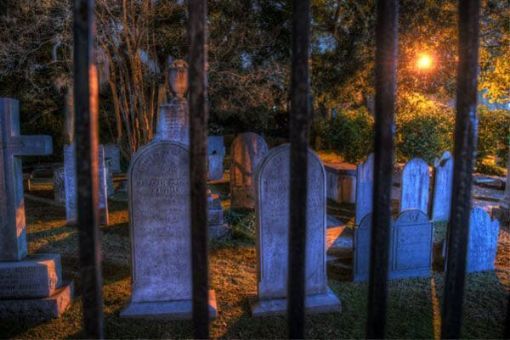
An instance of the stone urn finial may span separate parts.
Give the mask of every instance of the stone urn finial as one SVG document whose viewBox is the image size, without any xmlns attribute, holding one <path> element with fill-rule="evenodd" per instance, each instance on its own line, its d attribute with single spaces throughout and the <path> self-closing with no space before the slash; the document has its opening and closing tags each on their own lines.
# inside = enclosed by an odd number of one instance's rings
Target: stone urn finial
<svg viewBox="0 0 510 340">
<path fill-rule="evenodd" d="M 183 59 L 178 59 L 173 61 L 169 58 L 168 79 L 170 88 L 174 95 L 180 98 L 184 98 L 188 89 L 188 64 Z"/>
</svg>

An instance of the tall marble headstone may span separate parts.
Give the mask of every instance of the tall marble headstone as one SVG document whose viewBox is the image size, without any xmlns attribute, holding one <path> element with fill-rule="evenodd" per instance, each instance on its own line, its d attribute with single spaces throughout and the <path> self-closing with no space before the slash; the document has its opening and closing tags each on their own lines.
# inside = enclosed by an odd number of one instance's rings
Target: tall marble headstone
<svg viewBox="0 0 510 340">
<path fill-rule="evenodd" d="M 231 160 L 230 177 L 231 208 L 251 209 L 255 209 L 255 194 L 254 173 L 257 166 L 268 151 L 268 147 L 264 139 L 260 136 L 251 132 L 247 132 L 239 135 L 235 138 L 231 146 L 230 151 Z"/>
<path fill-rule="evenodd" d="M 355 221 L 356 225 L 360 225 L 362 219 L 368 214 L 372 212 L 373 199 L 373 195 L 374 161 L 374 155 L 375 154 L 371 153 L 365 162 L 358 165 L 356 172 L 356 202 Z"/>
<path fill-rule="evenodd" d="M 413 209 L 401 212 L 391 229 L 391 235 L 390 266 L 389 275 L 390 279 L 396 279 L 414 277 L 428 277 L 431 275 L 432 255 L 432 224 L 429 220 L 427 214 L 420 210 Z"/>
<path fill-rule="evenodd" d="M 480 208 L 476 207 L 471 210 L 467 262 L 467 272 L 493 271 L 497 252 L 499 229 L 499 222 L 496 220 L 491 220 L 491 218 L 487 212 Z"/>
<path fill-rule="evenodd" d="M 429 169 L 427 163 L 423 160 L 418 158 L 414 158 L 407 163 L 403 169 L 400 208 L 400 212 L 409 209 L 417 209 L 422 211 L 428 215 L 429 193 L 429 184 L 430 180 L 429 175 Z"/>
<path fill-rule="evenodd" d="M 61 204 L 65 204 L 66 197 L 65 192 L 65 184 L 64 167 L 59 167 L 55 169 L 54 170 L 53 177 L 54 199 L 55 202 Z"/>
<path fill-rule="evenodd" d="M 70 145 L 64 145 L 64 165 L 65 185 L 66 201 L 65 199 L 66 209 L 66 217 L 67 223 L 71 225 L 77 223 L 77 181 L 76 158 L 75 144 L 74 143 Z M 100 220 L 102 224 L 107 225 L 109 224 L 107 181 L 107 171 L 105 161 L 103 145 L 100 145 L 98 151 L 99 202 Z"/>
<path fill-rule="evenodd" d="M 42 319 L 57 317 L 65 311 L 71 302 L 72 294 L 72 284 L 62 282 L 60 256 L 56 254 L 44 254 L 28 255 L 26 233 L 25 207 L 23 193 L 22 156 L 37 155 L 48 155 L 52 153 L 52 140 L 50 136 L 26 136 L 20 135 L 19 115 L 19 101 L 9 98 L 0 98 L 0 319 L 17 319 L 21 318 Z"/>
<path fill-rule="evenodd" d="M 223 177 L 224 167 L 223 169 L 223 164 L 225 153 L 224 136 L 208 136 L 208 180 L 221 180 Z"/>
<path fill-rule="evenodd" d="M 110 164 L 109 164 L 111 172 L 112 173 L 120 173 L 121 171 L 120 153 L 120 149 L 118 145 L 114 144 L 106 144 L 102 147 L 104 147 L 105 158 L 106 160 L 110 159 Z"/>
<path fill-rule="evenodd" d="M 143 147 L 133 156 L 128 173 L 128 185 L 132 262 L 132 294 L 130 304 L 120 314 L 124 317 L 147 317 L 192 318 L 192 282 L 190 200 L 189 151 L 185 145 L 167 141 L 151 143 Z M 210 309 L 213 316 L 216 312 L 216 304 L 213 291 L 210 295 Z"/>
<path fill-rule="evenodd" d="M 288 250 L 289 235 L 290 146 L 287 144 L 276 147 L 269 152 L 257 169 L 256 180 L 256 199 L 258 272 L 258 301 L 252 305 L 252 315 L 257 316 L 286 313 L 287 300 Z M 341 307 L 340 301 L 328 287 L 326 267 L 326 176 L 324 167 L 316 154 L 309 150 L 308 157 L 308 174 L 307 225 L 306 250 L 306 308 L 310 311 L 318 312 L 339 311 Z"/>
<path fill-rule="evenodd" d="M 449 221 L 451 209 L 451 205 L 453 181 L 453 159 L 450 153 L 446 150 L 440 158 L 435 160 L 434 169 L 434 187 L 433 198 L 432 217 L 433 221 Z"/>
<path fill-rule="evenodd" d="M 372 218 L 372 213 L 369 213 L 362 218 L 359 224 L 357 224 L 354 231 L 353 248 L 353 281 L 367 281 L 369 277 L 370 254 L 370 250 Z"/>
</svg>

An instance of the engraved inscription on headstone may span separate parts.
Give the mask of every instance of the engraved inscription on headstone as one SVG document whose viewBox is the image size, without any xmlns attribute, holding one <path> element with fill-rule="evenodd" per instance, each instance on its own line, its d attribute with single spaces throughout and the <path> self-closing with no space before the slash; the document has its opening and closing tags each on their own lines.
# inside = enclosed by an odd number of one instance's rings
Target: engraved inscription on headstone
<svg viewBox="0 0 510 340">
<path fill-rule="evenodd" d="M 366 215 L 372 212 L 372 203 L 373 187 L 374 165 L 374 155 L 371 153 L 365 162 L 358 165 L 356 173 L 356 203 L 355 222 L 358 226 L 361 222 L 361 220 Z"/>
<path fill-rule="evenodd" d="M 436 160 L 434 165 L 435 169 L 434 174 L 434 185 L 433 202 L 432 217 L 433 221 L 449 221 L 451 208 L 451 204 L 453 180 L 453 159 L 449 151 L 443 153 L 440 159 Z"/>
<path fill-rule="evenodd" d="M 235 138 L 231 146 L 230 151 L 231 160 L 230 177 L 231 208 L 236 208 L 255 209 L 255 196 L 254 173 L 257 166 L 268 151 L 268 146 L 262 137 L 254 133 L 248 132 L 239 135 Z"/>
<path fill-rule="evenodd" d="M 470 217 L 468 252 L 467 259 L 467 272 L 493 271 L 497 252 L 499 229 L 499 222 L 496 220 L 491 220 L 491 218 L 487 212 L 480 208 L 476 207 L 472 209 Z"/>
<path fill-rule="evenodd" d="M 427 163 L 421 159 L 416 158 L 409 161 L 404 167 L 402 175 L 402 189 L 400 207 L 400 212 L 409 209 L 417 209 L 422 211 L 428 215 L 429 191 L 429 169 Z"/>
<path fill-rule="evenodd" d="M 390 274 L 389 275 L 390 279 L 394 279 L 412 277 L 427 277 L 431 275 L 432 252 L 432 224 L 425 213 L 419 210 L 412 209 L 402 212 L 392 226 L 391 235 Z"/>
<path fill-rule="evenodd" d="M 355 228 L 354 233 L 353 248 L 353 281 L 367 281 L 369 277 L 370 251 L 370 247 L 372 219 L 372 214 L 370 213 L 362 218 L 360 222 Z"/>
<path fill-rule="evenodd" d="M 130 226 L 132 245 L 132 296 L 130 305 L 120 314 L 125 317 L 146 316 L 167 316 L 171 318 L 191 318 L 192 283 L 190 201 L 189 152 L 185 145 L 164 141 L 150 143 L 138 151 L 132 159 L 128 174 Z M 215 306 L 212 306 L 212 313 L 215 313 Z"/>
<path fill-rule="evenodd" d="M 257 202 L 256 214 L 257 218 L 258 285 L 258 302 L 252 306 L 252 312 L 254 316 L 271 314 L 284 313 L 286 309 L 288 262 L 289 208 L 290 173 L 289 169 L 290 153 L 290 146 L 286 144 L 272 149 L 266 156 L 258 168 L 256 176 Z M 308 157 L 308 180 L 306 261 L 306 282 L 307 308 L 316 311 L 336 311 L 340 309 L 340 300 L 328 289 L 327 282 L 325 244 L 326 210 L 325 169 L 316 154 L 309 150 Z"/>
</svg>

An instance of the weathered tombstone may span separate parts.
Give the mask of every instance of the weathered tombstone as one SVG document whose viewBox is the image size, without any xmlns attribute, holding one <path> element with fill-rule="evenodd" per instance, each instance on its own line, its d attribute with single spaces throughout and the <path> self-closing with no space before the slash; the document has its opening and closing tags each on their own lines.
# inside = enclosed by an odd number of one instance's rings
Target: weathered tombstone
<svg viewBox="0 0 510 340">
<path fill-rule="evenodd" d="M 372 152 L 365 162 L 358 165 L 356 172 L 356 200 L 355 223 L 356 225 L 360 225 L 362 219 L 368 214 L 372 212 L 373 198 L 373 188 L 374 166 L 374 156 Z"/>
<path fill-rule="evenodd" d="M 223 208 L 221 204 L 221 200 L 218 194 L 214 194 L 208 189 L 208 223 L 209 229 L 208 233 L 210 239 L 217 239 L 222 237 L 226 235 L 229 230 L 228 225 L 224 224 L 223 212 Z"/>
<path fill-rule="evenodd" d="M 432 255 L 432 224 L 429 220 L 426 213 L 420 210 L 414 209 L 401 212 L 391 229 L 391 242 L 389 279 L 397 279 L 413 277 L 428 277 L 431 275 Z"/>
<path fill-rule="evenodd" d="M 185 145 L 167 141 L 151 143 L 143 147 L 133 156 L 128 173 L 129 208 L 132 255 L 132 295 L 130 303 L 121 313 L 121 317 L 147 317 L 192 318 L 192 279 L 190 201 L 189 150 Z M 212 315 L 216 315 L 216 304 L 214 292 L 210 291 L 210 310 Z"/>
<path fill-rule="evenodd" d="M 160 105 L 156 134 L 153 141 L 171 141 L 187 145 L 189 145 L 189 112 L 188 103 L 185 97 L 188 86 L 187 72 L 188 66 L 184 60 L 175 60 L 169 67 L 169 86 L 172 91 L 173 96 L 170 101 L 164 104 Z"/>
<path fill-rule="evenodd" d="M 223 136 L 208 136 L 208 180 L 221 180 L 223 177 L 224 168 L 223 170 L 223 164 L 225 153 L 225 149 L 224 140 Z"/>
<path fill-rule="evenodd" d="M 40 319 L 46 319 L 59 316 L 66 310 L 72 300 L 72 284 L 63 282 L 61 272 L 60 256 L 56 254 L 44 254 L 28 255 L 26 235 L 26 227 L 21 156 L 34 155 L 48 155 L 52 153 L 52 141 L 50 136 L 26 136 L 20 135 L 19 117 L 19 101 L 9 98 L 0 98 L 0 319 L 17 319 L 21 318 Z"/>
<path fill-rule="evenodd" d="M 435 169 L 434 174 L 434 190 L 433 197 L 432 220 L 435 221 L 449 221 L 450 216 L 452 192 L 453 180 L 453 159 L 449 151 L 443 153 L 440 159 L 436 159 L 434 166 Z"/>
<path fill-rule="evenodd" d="M 255 196 L 254 173 L 257 166 L 268 151 L 268 146 L 262 137 L 252 132 L 247 132 L 239 135 L 235 138 L 232 144 L 230 153 L 231 157 L 230 180 L 231 208 L 251 209 L 255 209 Z"/>
<path fill-rule="evenodd" d="M 114 144 L 105 144 L 104 147 L 105 159 L 110 160 L 110 169 L 112 173 L 120 173 L 121 171 L 120 156 L 120 149 L 118 145 Z"/>
<path fill-rule="evenodd" d="M 356 171 L 354 165 L 346 163 L 336 164 L 338 163 L 323 163 L 326 171 L 327 197 L 339 203 L 355 203 L 356 199 Z"/>
<path fill-rule="evenodd" d="M 354 230 L 353 249 L 353 281 L 367 281 L 369 277 L 370 251 L 370 247 L 372 219 L 372 213 L 367 213 L 356 226 Z"/>
<path fill-rule="evenodd" d="M 429 191 L 429 169 L 427 163 L 421 159 L 417 158 L 414 158 L 407 163 L 403 169 L 400 208 L 400 212 L 410 209 L 417 209 L 422 211 L 427 214 L 428 213 Z"/>
<path fill-rule="evenodd" d="M 289 166 L 290 146 L 287 144 L 276 147 L 269 152 L 257 169 L 256 178 L 257 197 L 256 202 L 257 230 L 258 278 L 258 300 L 251 307 L 253 316 L 259 316 L 286 313 L 287 299 L 288 251 L 289 223 L 289 202 L 290 180 Z M 325 171 L 320 159 L 310 150 L 308 154 L 308 179 L 306 261 L 306 307 L 308 311 L 319 312 L 340 311 L 341 303 L 328 287 L 326 267 L 326 204 Z"/>
<path fill-rule="evenodd" d="M 77 219 L 77 187 L 76 162 L 75 145 L 74 143 L 70 145 L 64 145 L 64 162 L 66 205 L 66 217 L 67 223 L 71 225 L 76 223 Z M 102 224 L 107 225 L 109 224 L 107 184 L 107 171 L 105 163 L 103 146 L 100 144 L 98 152 L 99 197 L 99 209 Z"/>
<path fill-rule="evenodd" d="M 64 167 L 59 167 L 54 170 L 53 180 L 54 196 L 54 201 L 57 203 L 61 204 L 65 204 L 66 197 L 65 192 L 65 184 L 64 171 Z"/>
<path fill-rule="evenodd" d="M 491 218 L 487 212 L 480 208 L 476 207 L 471 210 L 467 263 L 467 272 L 493 271 L 497 251 L 499 230 L 499 222 L 496 220 L 491 220 Z"/>
<path fill-rule="evenodd" d="M 105 169 L 104 169 L 106 181 L 106 186 L 107 196 L 108 198 L 114 195 L 115 193 L 115 189 L 113 181 L 113 172 L 111 169 L 111 159 L 105 157 Z"/>
</svg>

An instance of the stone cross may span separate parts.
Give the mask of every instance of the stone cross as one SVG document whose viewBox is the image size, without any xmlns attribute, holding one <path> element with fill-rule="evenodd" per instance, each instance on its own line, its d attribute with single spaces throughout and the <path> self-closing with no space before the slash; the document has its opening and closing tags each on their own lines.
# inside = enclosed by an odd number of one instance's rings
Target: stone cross
<svg viewBox="0 0 510 340">
<path fill-rule="evenodd" d="M 400 206 L 400 212 L 409 209 L 419 209 L 428 215 L 429 193 L 429 185 L 430 181 L 429 174 L 429 169 L 427 163 L 423 160 L 419 158 L 414 158 L 405 165 L 402 175 L 402 188 Z"/>
<path fill-rule="evenodd" d="M 10 98 L 0 98 L 0 261 L 15 261 L 23 259 L 27 254 L 26 228 L 23 192 L 23 182 L 21 156 L 48 155 L 52 153 L 52 140 L 50 136 L 35 135 L 31 136 L 20 135 L 19 108 L 18 100 Z"/>
</svg>

